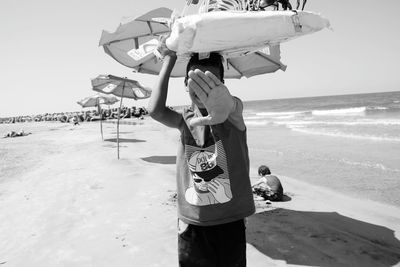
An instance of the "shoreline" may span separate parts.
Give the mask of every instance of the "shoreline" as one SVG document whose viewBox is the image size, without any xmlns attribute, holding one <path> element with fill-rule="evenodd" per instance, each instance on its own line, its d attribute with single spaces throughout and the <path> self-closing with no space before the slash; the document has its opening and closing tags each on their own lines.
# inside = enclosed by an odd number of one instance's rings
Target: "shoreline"
<svg viewBox="0 0 400 267">
<path fill-rule="evenodd" d="M 157 123 L 147 117 L 137 125 L 120 124 L 121 159 L 117 161 L 116 144 L 116 124 L 103 123 L 105 141 L 101 141 L 99 123 L 90 123 L 75 126 L 49 123 L 25 128 L 33 134 L 24 137 L 0 139 L 2 151 L 11 152 L 4 155 L 6 161 L 15 161 L 7 172 L 7 178 L 0 174 L 0 218 L 1 222 L 0 262 L 7 266 L 52 266 L 56 265 L 81 266 L 177 266 L 176 233 L 176 208 L 170 199 L 175 189 L 175 166 L 176 144 L 179 140 L 178 132 Z M 287 176 L 280 176 L 289 200 L 268 205 L 263 202 L 257 202 L 257 214 L 248 218 L 247 230 L 248 242 L 248 266 L 288 266 L 292 265 L 343 266 L 391 266 L 400 262 L 400 208 L 369 200 L 350 197 L 326 188 L 309 184 Z M 253 145 L 248 146 L 252 158 L 261 156 L 250 149 Z M 24 149 L 25 153 L 11 154 L 13 150 Z M 157 259 L 148 257 L 149 253 L 157 255 Z M 251 173 L 258 166 L 252 163 Z M 249 132 L 248 137 L 255 136 Z"/>
<path fill-rule="evenodd" d="M 269 166 L 273 174 L 294 179 L 310 185 L 317 185 L 359 199 L 372 200 L 400 208 L 400 189 L 397 185 L 400 173 L 395 163 L 400 159 L 397 152 L 400 148 L 400 144 L 393 145 L 386 142 L 355 142 L 349 139 L 324 136 L 314 136 L 292 131 L 282 126 L 261 127 L 248 127 L 248 141 L 251 167 L 250 176 L 256 178 L 258 165 L 265 164 Z M 380 162 L 384 160 L 391 164 L 385 168 L 378 168 L 371 162 Z M 282 180 L 283 186 L 286 181 Z"/>
</svg>

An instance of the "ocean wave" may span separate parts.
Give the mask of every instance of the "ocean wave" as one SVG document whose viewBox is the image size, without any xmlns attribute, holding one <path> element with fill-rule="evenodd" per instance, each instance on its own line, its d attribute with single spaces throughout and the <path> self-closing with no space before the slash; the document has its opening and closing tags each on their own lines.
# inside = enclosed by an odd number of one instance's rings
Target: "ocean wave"
<svg viewBox="0 0 400 267">
<path fill-rule="evenodd" d="M 268 125 L 272 123 L 271 121 L 262 120 L 258 120 L 256 121 L 246 121 L 245 124 L 249 126 L 263 126 Z"/>
<path fill-rule="evenodd" d="M 326 125 L 351 126 L 372 126 L 376 125 L 385 126 L 400 126 L 400 120 L 390 119 L 384 120 L 386 119 L 383 119 L 379 120 L 374 120 L 352 121 L 307 121 L 303 120 L 287 121 L 275 121 L 272 123 L 279 125 L 289 125 L 296 126 L 305 125 L 303 126 L 312 125 Z"/>
<path fill-rule="evenodd" d="M 257 120 L 266 120 L 264 119 L 279 120 L 292 119 L 296 118 L 299 114 L 304 114 L 304 112 L 299 112 L 295 111 L 297 112 L 261 112 L 253 113 L 245 112 L 248 114 L 243 116 L 246 121 Z"/>
<path fill-rule="evenodd" d="M 244 116 L 244 120 L 247 120 L 245 121 L 250 120 L 258 120 L 262 117 L 258 116 Z"/>
<path fill-rule="evenodd" d="M 390 109 L 387 107 L 377 106 L 372 106 L 374 107 L 369 107 L 368 106 L 367 111 L 372 110 L 372 111 L 377 110 L 386 110 Z"/>
<path fill-rule="evenodd" d="M 340 132 L 330 132 L 300 127 L 289 127 L 291 130 L 307 134 L 318 135 L 334 137 L 343 138 L 348 138 L 361 140 L 380 141 L 396 142 L 400 142 L 400 138 L 394 137 L 375 136 L 373 135 L 364 135 L 352 134 Z"/>
<path fill-rule="evenodd" d="M 312 115 L 321 116 L 338 116 L 336 115 L 344 116 L 349 115 L 353 116 L 358 114 L 362 115 L 366 113 L 367 107 L 354 107 L 352 108 L 335 109 L 325 110 L 312 110 Z"/>
<path fill-rule="evenodd" d="M 390 107 L 382 106 L 376 105 L 378 106 L 368 106 L 354 107 L 331 109 L 317 109 L 298 111 L 287 111 L 265 112 L 258 112 L 254 111 L 250 112 L 248 111 L 245 113 L 249 116 L 245 118 L 255 119 L 260 118 L 282 119 L 286 119 L 304 117 L 310 116 L 321 117 L 330 117 L 335 116 L 339 117 L 350 116 L 356 116 L 358 117 L 376 113 L 398 112 L 400 111 L 400 107 Z"/>
<path fill-rule="evenodd" d="M 285 112 L 260 112 L 256 113 L 257 116 L 264 117 L 272 117 L 289 116 L 293 116 L 308 113 L 305 111 L 289 111 Z"/>
<path fill-rule="evenodd" d="M 358 116 L 367 114 L 371 113 L 392 112 L 399 112 L 400 108 L 400 107 L 396 106 L 363 106 L 361 107 L 353 107 L 337 109 L 319 110 L 313 110 L 312 109 L 311 114 L 317 116 Z"/>
<path fill-rule="evenodd" d="M 400 172 L 400 170 L 398 169 L 394 169 L 386 167 L 385 165 L 381 163 L 363 162 L 354 161 L 346 159 L 341 159 L 340 162 L 350 165 L 357 166 L 365 167 L 366 168 L 379 169 L 385 171 Z"/>
</svg>

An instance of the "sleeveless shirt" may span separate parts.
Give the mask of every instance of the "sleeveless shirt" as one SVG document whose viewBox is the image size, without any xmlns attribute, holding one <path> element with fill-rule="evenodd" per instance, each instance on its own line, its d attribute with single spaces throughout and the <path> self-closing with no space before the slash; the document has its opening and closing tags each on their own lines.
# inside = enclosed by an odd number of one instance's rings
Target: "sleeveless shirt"
<svg viewBox="0 0 400 267">
<path fill-rule="evenodd" d="M 184 110 L 182 115 L 185 122 L 180 129 L 181 135 L 177 157 L 177 183 L 178 205 L 178 217 L 186 223 L 205 226 L 222 224 L 242 219 L 253 214 L 255 210 L 249 175 L 249 161 L 246 134 L 246 130 L 240 132 L 228 119 L 223 123 L 215 125 L 191 127 L 188 122 L 197 114 L 190 108 Z"/>
</svg>

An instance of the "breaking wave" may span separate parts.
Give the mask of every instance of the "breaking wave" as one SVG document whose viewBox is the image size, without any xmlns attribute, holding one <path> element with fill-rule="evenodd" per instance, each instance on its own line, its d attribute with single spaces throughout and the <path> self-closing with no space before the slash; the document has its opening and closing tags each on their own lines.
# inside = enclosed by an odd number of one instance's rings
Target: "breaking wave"
<svg viewBox="0 0 400 267">
<path fill-rule="evenodd" d="M 400 138 L 396 137 L 387 137 L 383 136 L 367 135 L 355 134 L 339 132 L 334 132 L 319 130 L 307 128 L 302 128 L 294 127 L 290 129 L 297 132 L 299 132 L 309 134 L 327 136 L 335 137 L 348 138 L 356 139 L 361 140 L 380 141 L 399 142 L 400 142 Z"/>
<path fill-rule="evenodd" d="M 325 110 L 314 110 L 312 111 L 312 115 L 321 116 L 335 116 L 339 115 L 344 116 L 349 115 L 353 116 L 358 114 L 362 115 L 365 114 L 365 113 L 367 109 L 366 107 L 356 107 L 352 108 L 337 109 Z"/>
</svg>

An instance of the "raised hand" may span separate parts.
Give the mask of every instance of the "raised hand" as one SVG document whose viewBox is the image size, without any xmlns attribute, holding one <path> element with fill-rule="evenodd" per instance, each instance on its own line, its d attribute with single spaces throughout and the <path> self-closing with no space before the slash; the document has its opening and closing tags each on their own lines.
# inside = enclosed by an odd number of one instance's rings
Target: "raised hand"
<svg viewBox="0 0 400 267">
<path fill-rule="evenodd" d="M 211 125 L 219 124 L 226 121 L 230 114 L 235 108 L 235 101 L 225 85 L 212 73 L 208 71 L 204 72 L 197 69 L 194 71 L 189 71 L 189 79 L 188 83 L 189 89 L 193 90 L 206 109 L 209 114 L 205 117 L 193 118 L 190 122 L 190 126 Z"/>
<path fill-rule="evenodd" d="M 167 41 L 168 36 L 161 36 L 157 47 L 154 51 L 153 53 L 157 56 L 156 57 L 162 60 L 166 56 L 176 57 L 176 52 L 169 49 L 168 48 L 166 44 L 166 39 Z"/>
</svg>

